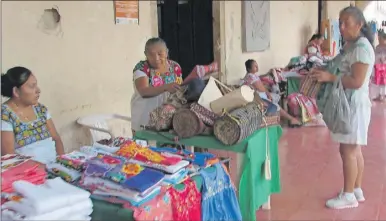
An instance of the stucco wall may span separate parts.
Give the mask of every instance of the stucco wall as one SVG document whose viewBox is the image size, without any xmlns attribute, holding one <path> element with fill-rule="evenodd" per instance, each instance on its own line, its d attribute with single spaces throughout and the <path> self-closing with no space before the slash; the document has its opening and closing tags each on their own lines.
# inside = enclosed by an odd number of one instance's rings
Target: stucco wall
<svg viewBox="0 0 386 221">
<path fill-rule="evenodd" d="M 33 70 L 37 77 L 42 91 L 41 102 L 48 106 L 67 151 L 77 148 L 87 141 L 85 132 L 75 125 L 75 120 L 80 116 L 95 113 L 118 113 L 130 116 L 130 99 L 133 91 L 131 70 L 137 61 L 144 58 L 143 51 L 144 43 L 149 37 L 157 35 L 156 7 L 154 1 L 140 1 L 140 25 L 114 25 L 113 1 L 38 1 L 34 2 L 22 1 L 7 1 L 2 3 L 2 72 L 15 65 L 23 65 Z M 242 53 L 241 30 L 241 1 L 229 1 L 224 3 L 221 20 L 224 30 L 220 37 L 226 41 L 220 43 L 225 55 L 225 80 L 230 83 L 236 83 L 245 73 L 243 64 L 246 59 L 253 58 L 258 61 L 261 71 L 265 72 L 274 67 L 282 67 L 288 62 L 289 58 L 300 53 L 308 39 L 317 28 L 317 1 L 271 1 L 271 45 L 269 50 L 259 53 Z M 44 34 L 37 29 L 37 24 L 44 9 L 51 7 L 57 5 L 62 16 L 62 24 L 64 36 L 60 38 Z M 114 127 L 121 134 L 129 134 L 129 126 Z"/>
<path fill-rule="evenodd" d="M 244 62 L 248 59 L 256 59 L 260 67 L 261 72 L 267 72 L 270 68 L 277 67 L 282 67 L 286 65 L 291 57 L 299 55 L 308 40 L 317 29 L 317 1 L 270 1 L 271 13 L 271 40 L 270 49 L 266 51 L 257 53 L 242 53 L 242 34 L 241 19 L 242 1 L 230 1 L 225 3 L 225 30 L 226 48 L 225 48 L 227 83 L 237 83 L 239 79 L 245 75 Z"/>
<path fill-rule="evenodd" d="M 85 133 L 74 123 L 78 117 L 93 113 L 117 113 L 130 115 L 130 99 L 133 91 L 132 82 L 132 69 L 137 61 L 144 58 L 144 44 L 149 37 L 157 35 L 156 10 L 152 10 L 151 1 L 140 1 L 140 25 L 114 25 L 113 1 L 39 1 L 35 2 L 21 1 L 2 1 L 2 72 L 16 65 L 22 65 L 31 69 L 36 75 L 42 92 L 40 101 L 49 108 L 67 150 L 78 148 L 80 144 L 86 142 Z M 37 30 L 37 24 L 44 9 L 51 7 L 56 4 L 62 17 L 62 26 L 64 34 L 62 38 L 47 35 Z M 126 129 L 121 133 L 129 133 Z"/>
</svg>

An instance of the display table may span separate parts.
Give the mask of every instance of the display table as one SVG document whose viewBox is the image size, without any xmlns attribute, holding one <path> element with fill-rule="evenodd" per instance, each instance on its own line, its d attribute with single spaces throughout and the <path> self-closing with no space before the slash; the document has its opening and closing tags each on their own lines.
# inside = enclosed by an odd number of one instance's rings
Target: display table
<svg viewBox="0 0 386 221">
<path fill-rule="evenodd" d="M 266 202 L 265 208 L 270 209 L 270 197 L 271 193 L 276 193 L 280 192 L 280 172 L 278 154 L 278 145 L 282 132 L 282 128 L 278 125 L 260 129 L 243 141 L 238 144 L 231 146 L 226 146 L 221 143 L 213 136 L 198 136 L 186 139 L 179 140 L 179 144 L 190 146 L 195 146 L 203 148 L 223 150 L 237 152 L 236 166 L 238 179 L 234 181 L 239 194 L 239 202 L 243 218 L 243 220 L 256 220 L 255 212 Z M 165 132 L 141 131 L 136 131 L 136 138 L 151 141 L 156 141 L 162 143 L 175 143 L 173 139 L 175 135 Z M 272 176 L 271 180 L 266 180 L 262 171 L 266 156 L 266 133 L 268 129 L 268 134 L 271 165 L 271 172 Z"/>
<path fill-rule="evenodd" d="M 97 200 L 93 199 L 93 206 L 92 221 L 122 220 L 123 221 L 134 221 L 134 212 L 132 209 L 124 208 L 120 205 L 111 203 L 101 200 Z M 196 184 L 197 189 L 200 190 L 202 185 L 202 180 L 201 176 L 197 175 L 192 177 L 192 179 Z M 178 184 L 171 188 L 182 189 L 184 188 L 184 184 Z M 214 172 L 214 168 L 206 168 L 206 170 L 210 171 L 213 170 Z"/>
</svg>

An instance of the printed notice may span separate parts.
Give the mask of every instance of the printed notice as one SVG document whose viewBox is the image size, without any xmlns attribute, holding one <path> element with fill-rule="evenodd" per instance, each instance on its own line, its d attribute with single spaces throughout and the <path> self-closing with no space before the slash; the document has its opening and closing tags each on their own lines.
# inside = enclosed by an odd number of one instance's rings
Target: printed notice
<svg viewBox="0 0 386 221">
<path fill-rule="evenodd" d="M 138 24 L 139 20 L 139 1 L 137 0 L 127 0 L 125 1 L 114 1 L 115 9 L 115 20 L 116 24 Z"/>
</svg>

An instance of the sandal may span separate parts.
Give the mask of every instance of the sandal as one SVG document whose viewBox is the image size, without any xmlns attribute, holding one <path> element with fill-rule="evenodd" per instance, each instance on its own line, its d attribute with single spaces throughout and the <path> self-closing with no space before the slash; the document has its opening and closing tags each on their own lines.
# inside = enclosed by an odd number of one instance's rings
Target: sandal
<svg viewBox="0 0 386 221">
<path fill-rule="evenodd" d="M 301 124 L 289 124 L 288 126 L 291 128 L 299 128 L 303 126 L 302 122 Z"/>
</svg>

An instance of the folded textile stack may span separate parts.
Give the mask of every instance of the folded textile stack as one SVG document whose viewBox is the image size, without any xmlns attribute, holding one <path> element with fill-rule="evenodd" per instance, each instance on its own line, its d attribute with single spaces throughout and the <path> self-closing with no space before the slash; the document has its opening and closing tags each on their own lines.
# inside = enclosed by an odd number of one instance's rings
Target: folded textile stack
<svg viewBox="0 0 386 221">
<path fill-rule="evenodd" d="M 66 181 L 68 182 L 72 182 L 78 180 L 81 176 L 81 171 L 83 171 L 85 162 L 93 156 L 91 156 L 85 153 L 76 151 L 73 151 L 73 152 L 63 155 L 57 157 L 57 162 L 55 163 L 51 163 L 46 165 L 47 170 L 52 174 L 53 174 L 62 178 Z"/>
<path fill-rule="evenodd" d="M 122 146 L 116 153 L 118 155 L 127 158 L 129 163 L 133 163 L 163 171 L 170 174 L 173 174 L 184 168 L 189 165 L 189 162 L 185 160 L 180 156 L 170 153 L 165 153 L 167 152 L 160 153 L 152 150 L 148 147 L 144 147 L 134 142 L 128 142 Z"/>
<path fill-rule="evenodd" d="M 153 151 L 158 152 L 162 154 L 169 153 L 181 156 L 183 159 L 201 167 L 207 167 L 212 165 L 218 162 L 218 159 L 214 154 L 206 152 L 195 152 L 193 153 L 187 150 L 178 150 L 174 148 L 166 147 L 148 147 Z"/>
<path fill-rule="evenodd" d="M 2 204 L 1 211 L 2 220 L 91 220 L 90 215 L 94 209 L 90 198 L 90 193 L 86 191 L 65 182 L 60 178 L 48 179 L 43 185 L 35 185 L 25 181 L 18 181 L 14 182 L 13 187 L 18 197 L 14 197 L 9 201 Z"/>
<path fill-rule="evenodd" d="M 30 157 L 26 157 L 19 155 L 14 154 L 10 155 L 6 155 L 1 157 L 1 192 L 12 192 L 13 190 L 12 184 L 16 181 L 20 180 L 24 180 L 36 184 L 40 184 L 44 183 L 47 175 L 45 171 L 44 166 L 39 163 L 35 161 L 30 160 Z"/>
<path fill-rule="evenodd" d="M 164 177 L 164 173 L 144 167 L 138 164 L 130 163 L 123 157 L 99 154 L 97 156 L 87 161 L 83 177 L 80 183 L 80 185 L 92 191 L 93 195 L 102 196 L 118 197 L 129 201 L 132 205 L 136 205 L 150 199 L 158 194 L 160 189 L 160 185 Z"/>
<path fill-rule="evenodd" d="M 96 157 L 94 156 L 97 156 L 99 154 L 109 155 L 113 155 L 119 148 L 106 148 L 105 146 L 99 145 L 95 145 L 93 146 L 84 146 L 80 148 L 80 151 L 88 155 Z"/>
</svg>

